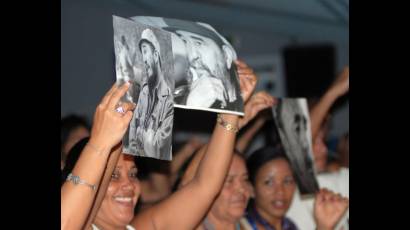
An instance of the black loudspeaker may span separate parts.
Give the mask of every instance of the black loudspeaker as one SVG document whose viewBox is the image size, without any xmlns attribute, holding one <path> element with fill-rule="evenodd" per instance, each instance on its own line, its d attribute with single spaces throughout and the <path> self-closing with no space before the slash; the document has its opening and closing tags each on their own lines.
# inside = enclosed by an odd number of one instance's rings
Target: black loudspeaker
<svg viewBox="0 0 410 230">
<path fill-rule="evenodd" d="M 330 85 L 335 77 L 335 49 L 333 45 L 329 44 L 319 44 L 321 45 L 297 46 L 291 46 L 285 47 L 283 51 L 285 69 L 287 96 L 290 97 L 305 97 L 309 98 L 322 96 L 322 95 Z"/>
</svg>

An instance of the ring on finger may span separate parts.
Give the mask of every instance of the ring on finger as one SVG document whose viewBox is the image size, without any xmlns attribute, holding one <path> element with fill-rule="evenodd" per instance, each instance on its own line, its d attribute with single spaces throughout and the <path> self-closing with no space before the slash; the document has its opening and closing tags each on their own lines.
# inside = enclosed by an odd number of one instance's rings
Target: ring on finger
<svg viewBox="0 0 410 230">
<path fill-rule="evenodd" d="M 123 107 L 121 106 L 120 106 L 116 108 L 115 111 L 121 114 L 125 114 L 125 111 Z"/>
</svg>

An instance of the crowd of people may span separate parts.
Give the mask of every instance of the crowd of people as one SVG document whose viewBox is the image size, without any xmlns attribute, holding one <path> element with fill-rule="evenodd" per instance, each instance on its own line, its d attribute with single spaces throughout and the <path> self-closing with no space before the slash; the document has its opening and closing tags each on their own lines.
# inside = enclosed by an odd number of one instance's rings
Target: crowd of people
<svg viewBox="0 0 410 230">
<path fill-rule="evenodd" d="M 316 176 L 320 189 L 313 197 L 302 197 L 295 181 L 295 173 L 284 149 L 279 142 L 265 146 L 250 153 L 245 153 L 257 134 L 271 117 L 271 108 L 277 104 L 278 99 L 263 91 L 255 92 L 258 79 L 252 68 L 242 61 L 235 61 L 238 73 L 241 93 L 244 103 L 244 116 L 219 113 L 209 140 L 205 142 L 198 138 L 193 137 L 175 151 L 172 161 L 166 162 L 122 154 L 122 139 L 128 128 L 134 112 L 138 110 L 138 104 L 121 102 L 122 112 L 117 109 L 121 98 L 127 93 L 130 84 L 126 82 L 121 85 L 114 84 L 103 97 L 96 108 L 91 129 L 84 119 L 72 116 L 62 120 L 61 149 L 62 162 L 61 195 L 61 229 L 98 229 L 102 230 L 127 229 L 159 229 L 235 230 L 239 229 L 268 230 L 316 229 L 321 230 L 349 229 L 349 171 L 348 167 L 349 143 L 348 133 L 341 137 L 335 153 L 330 157 L 327 141 L 332 106 L 338 98 L 346 94 L 349 89 L 349 67 L 345 68 L 321 98 L 309 104 L 313 157 Z"/>
</svg>

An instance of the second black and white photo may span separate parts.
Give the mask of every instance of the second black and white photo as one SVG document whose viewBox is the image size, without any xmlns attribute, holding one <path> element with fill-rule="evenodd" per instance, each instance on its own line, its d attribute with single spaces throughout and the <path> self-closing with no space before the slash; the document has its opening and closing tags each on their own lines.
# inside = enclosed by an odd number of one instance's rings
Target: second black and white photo
<svg viewBox="0 0 410 230">
<path fill-rule="evenodd" d="M 302 98 L 281 98 L 273 109 L 274 118 L 279 134 L 282 145 L 286 154 L 289 159 L 294 172 L 296 181 L 298 185 L 301 195 L 313 194 L 319 190 L 318 183 L 316 179 L 316 175 L 313 162 L 313 155 L 311 142 L 310 123 L 306 99 Z"/>
</svg>

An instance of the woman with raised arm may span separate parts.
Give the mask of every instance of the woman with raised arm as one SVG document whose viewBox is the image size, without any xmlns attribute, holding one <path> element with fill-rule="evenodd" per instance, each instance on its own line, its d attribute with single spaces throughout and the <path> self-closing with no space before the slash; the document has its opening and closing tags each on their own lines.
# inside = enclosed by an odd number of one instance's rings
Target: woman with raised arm
<svg viewBox="0 0 410 230">
<path fill-rule="evenodd" d="M 212 136 L 205 149 L 205 154 L 193 179 L 186 186 L 159 203 L 134 217 L 133 212 L 139 196 L 140 190 L 139 182 L 136 177 L 137 169 L 132 158 L 127 155 L 121 154 L 121 147 L 120 142 L 131 119 L 134 106 L 128 103 L 124 103 L 118 107 L 119 100 L 127 91 L 129 84 L 125 84 L 120 87 L 114 86 L 104 97 L 96 111 L 90 139 L 81 154 L 73 170 L 62 187 L 61 194 L 61 229 L 76 229 L 89 228 L 106 230 L 113 229 L 181 229 L 194 229 L 202 219 L 214 199 L 218 194 L 223 183 L 231 160 L 239 119 L 237 115 L 219 114 Z M 238 72 L 242 94 L 244 101 L 248 99 L 256 85 L 256 79 L 252 76 Z M 110 175 L 112 166 L 106 162 L 117 162 L 109 181 L 106 175 Z M 119 158 L 118 162 L 110 160 L 113 156 Z M 87 219 L 91 220 L 92 225 L 88 226 Z M 237 63 L 239 67 L 242 63 Z"/>
</svg>

